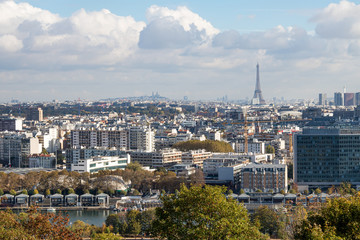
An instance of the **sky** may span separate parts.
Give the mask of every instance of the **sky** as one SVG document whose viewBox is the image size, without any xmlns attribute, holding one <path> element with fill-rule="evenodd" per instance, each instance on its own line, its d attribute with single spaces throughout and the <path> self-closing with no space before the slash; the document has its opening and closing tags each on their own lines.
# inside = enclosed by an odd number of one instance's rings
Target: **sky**
<svg viewBox="0 0 360 240">
<path fill-rule="evenodd" d="M 346 86 L 347 92 L 360 92 L 360 1 L 345 1 L 307 0 L 299 1 L 277 0 L 243 0 L 211 1 L 207 0 L 185 1 L 106 0 L 102 1 L 90 0 L 0 0 L 0 102 L 7 102 L 16 99 L 22 101 L 72 100 L 76 99 L 91 100 L 110 98 L 150 95 L 154 92 L 173 99 L 182 99 L 185 95 L 191 100 L 213 100 L 225 96 L 233 100 L 252 98 L 254 92 L 256 76 L 256 64 L 259 63 L 262 92 L 265 99 L 281 98 L 292 99 L 316 99 L 319 92 L 325 93 L 331 97 Z"/>
</svg>

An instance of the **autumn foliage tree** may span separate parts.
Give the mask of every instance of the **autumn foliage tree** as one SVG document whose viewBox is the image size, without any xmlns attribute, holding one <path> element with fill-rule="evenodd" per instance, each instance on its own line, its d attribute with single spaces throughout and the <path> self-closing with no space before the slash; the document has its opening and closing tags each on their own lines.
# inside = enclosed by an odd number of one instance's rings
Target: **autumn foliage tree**
<svg viewBox="0 0 360 240">
<path fill-rule="evenodd" d="M 63 240 L 81 239 L 79 233 L 71 231 L 68 227 L 69 219 L 60 215 L 50 214 L 42 214 L 37 211 L 36 208 L 32 208 L 26 213 L 20 213 L 19 215 L 11 212 L 12 211 L 0 211 L 0 239 L 54 239 Z"/>
</svg>

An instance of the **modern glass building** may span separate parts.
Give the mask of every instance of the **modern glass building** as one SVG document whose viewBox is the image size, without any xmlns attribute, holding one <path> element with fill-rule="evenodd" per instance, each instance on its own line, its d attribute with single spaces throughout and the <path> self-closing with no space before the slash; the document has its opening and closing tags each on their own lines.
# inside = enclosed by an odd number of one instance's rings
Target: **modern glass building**
<svg viewBox="0 0 360 240">
<path fill-rule="evenodd" d="M 300 189 L 310 187 L 324 187 L 341 184 L 343 182 L 349 182 L 354 185 L 360 185 L 360 128 L 348 126 L 333 126 L 329 127 L 320 127 L 304 129 L 302 133 L 294 136 L 294 180 L 298 185 Z"/>
</svg>

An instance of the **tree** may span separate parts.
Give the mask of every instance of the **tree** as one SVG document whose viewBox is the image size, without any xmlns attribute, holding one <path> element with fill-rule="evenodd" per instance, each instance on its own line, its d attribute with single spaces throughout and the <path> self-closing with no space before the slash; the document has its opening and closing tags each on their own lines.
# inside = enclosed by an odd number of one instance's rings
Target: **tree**
<svg viewBox="0 0 360 240">
<path fill-rule="evenodd" d="M 138 235 L 141 231 L 141 225 L 139 221 L 140 216 L 140 212 L 136 210 L 132 210 L 128 212 L 126 218 L 127 216 L 127 228 L 126 233 L 129 234 L 134 235 Z"/>
<path fill-rule="evenodd" d="M 142 165 L 140 163 L 136 162 L 131 162 L 133 163 L 129 163 L 126 167 L 126 169 L 133 170 L 133 171 L 137 171 L 142 170 Z"/>
<path fill-rule="evenodd" d="M 223 141 L 207 140 L 203 141 L 197 140 L 188 140 L 190 141 L 179 142 L 173 145 L 173 147 L 182 151 L 196 150 L 201 149 L 205 149 L 206 151 L 213 152 L 234 152 L 234 150 L 229 143 Z"/>
<path fill-rule="evenodd" d="M 106 226 L 111 226 L 113 227 L 113 231 L 114 233 L 118 233 L 119 232 L 120 222 L 119 216 L 116 214 L 111 214 L 106 218 L 105 222 Z"/>
<path fill-rule="evenodd" d="M 322 192 L 320 188 L 316 188 L 318 189 L 315 189 L 314 193 L 316 194 L 320 194 Z"/>
<path fill-rule="evenodd" d="M 28 195 L 28 191 L 25 189 L 23 189 L 22 192 L 22 194 Z"/>
<path fill-rule="evenodd" d="M 275 153 L 275 148 L 273 146 L 269 145 L 267 145 L 265 151 L 266 153 L 273 154 Z"/>
<path fill-rule="evenodd" d="M 16 191 L 12 189 L 11 189 L 9 193 L 14 196 L 16 195 Z"/>
<path fill-rule="evenodd" d="M 360 195 L 358 194 L 348 198 L 343 197 L 331 199 L 319 210 L 310 212 L 308 218 L 302 221 L 295 229 L 295 239 L 315 239 L 310 237 L 314 234 L 324 238 L 317 238 L 320 239 L 360 239 L 359 229 L 360 223 Z M 332 238 L 327 238 L 322 236 L 332 236 Z"/>
<path fill-rule="evenodd" d="M 68 227 L 69 220 L 61 215 L 49 214 L 42 214 L 37 212 L 36 208 L 31 207 L 28 212 L 22 213 L 18 215 L 9 211 L 0 211 L 0 238 L 3 239 L 62 239 L 81 239 L 77 232 L 72 232 Z"/>
<path fill-rule="evenodd" d="M 69 188 L 68 190 L 68 194 L 74 194 L 75 192 L 73 188 Z"/>
<path fill-rule="evenodd" d="M 63 192 L 59 189 L 57 189 L 56 192 L 57 194 L 61 194 Z"/>
<path fill-rule="evenodd" d="M 0 196 L 4 195 L 4 192 L 1 188 L 0 191 Z"/>
<path fill-rule="evenodd" d="M 42 150 L 41 154 L 48 155 L 49 154 L 47 150 L 44 148 L 42 148 Z"/>
<path fill-rule="evenodd" d="M 163 202 L 163 207 L 155 209 L 157 218 L 153 223 L 153 233 L 157 236 L 171 240 L 174 239 L 260 239 L 262 235 L 256 227 L 252 226 L 248 218 L 247 210 L 243 206 L 238 204 L 234 199 L 225 197 L 226 188 L 222 187 L 216 187 L 205 185 L 204 187 L 196 186 L 189 188 L 182 185 L 179 194 L 175 194 L 163 195 L 161 198 Z"/>
<path fill-rule="evenodd" d="M 259 230 L 263 233 L 268 234 L 272 236 L 278 232 L 280 226 L 279 217 L 276 212 L 270 209 L 266 206 L 260 206 L 259 208 L 255 210 L 255 212 L 252 216 L 251 218 L 253 222 L 259 221 L 260 226 Z"/>
<path fill-rule="evenodd" d="M 51 195 L 50 189 L 46 189 L 45 194 L 47 196 Z"/>
<path fill-rule="evenodd" d="M 34 189 L 33 192 L 33 194 L 39 194 L 39 191 L 36 189 Z"/>
</svg>

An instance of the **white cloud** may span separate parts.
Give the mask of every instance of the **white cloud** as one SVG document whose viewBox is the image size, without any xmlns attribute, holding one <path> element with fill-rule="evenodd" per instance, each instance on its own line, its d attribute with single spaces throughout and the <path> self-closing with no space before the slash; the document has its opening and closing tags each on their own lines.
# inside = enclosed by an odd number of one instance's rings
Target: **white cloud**
<svg viewBox="0 0 360 240">
<path fill-rule="evenodd" d="M 147 11 L 147 18 L 149 23 L 143 31 L 141 32 L 139 46 L 142 48 L 154 49 L 165 48 L 180 48 L 185 47 L 191 44 L 194 45 L 199 45 L 208 43 L 215 34 L 219 33 L 219 30 L 213 27 L 210 23 L 191 11 L 186 7 L 179 7 L 175 10 L 172 10 L 165 7 L 161 7 L 153 5 Z"/>
<path fill-rule="evenodd" d="M 353 2 L 343 0 L 339 3 L 333 3 L 321 11 L 311 19 L 313 22 L 317 23 L 316 29 L 316 33 L 325 38 L 360 38 L 360 5 L 358 5 Z"/>
<path fill-rule="evenodd" d="M 23 46 L 22 42 L 13 35 L 3 35 L 1 36 L 0 37 L 0 49 L 7 52 L 15 52 L 20 50 Z"/>
<path fill-rule="evenodd" d="M 360 22 L 359 5 L 346 1 L 330 5 L 311 19 L 317 24 L 316 33 L 306 31 L 300 27 L 280 25 L 267 30 L 247 33 L 241 33 L 234 30 L 221 32 L 205 19 L 185 7 L 169 8 L 157 6 L 152 6 L 146 11 L 147 23 L 140 21 L 128 16 L 119 16 L 105 9 L 91 12 L 82 9 L 65 18 L 26 3 L 0 0 L 0 84 L 3 89 L 1 93 L 7 98 L 17 94 L 30 97 L 32 93 L 26 91 L 36 84 L 38 90 L 34 98 L 41 92 L 48 97 L 67 98 L 79 95 L 79 87 L 90 97 L 129 95 L 159 90 L 168 92 L 170 96 L 180 97 L 185 92 L 194 94 L 193 98 L 210 97 L 219 94 L 227 94 L 243 98 L 253 91 L 256 61 L 260 61 L 263 91 L 265 96 L 285 95 L 281 89 L 289 89 L 289 95 L 294 95 L 302 86 L 312 84 L 316 88 L 336 86 L 338 79 L 347 78 L 356 83 L 358 78 L 356 66 L 360 63 L 359 59 L 360 51 Z M 47 89 L 60 89 L 57 94 L 55 90 L 50 93 Z"/>
</svg>

